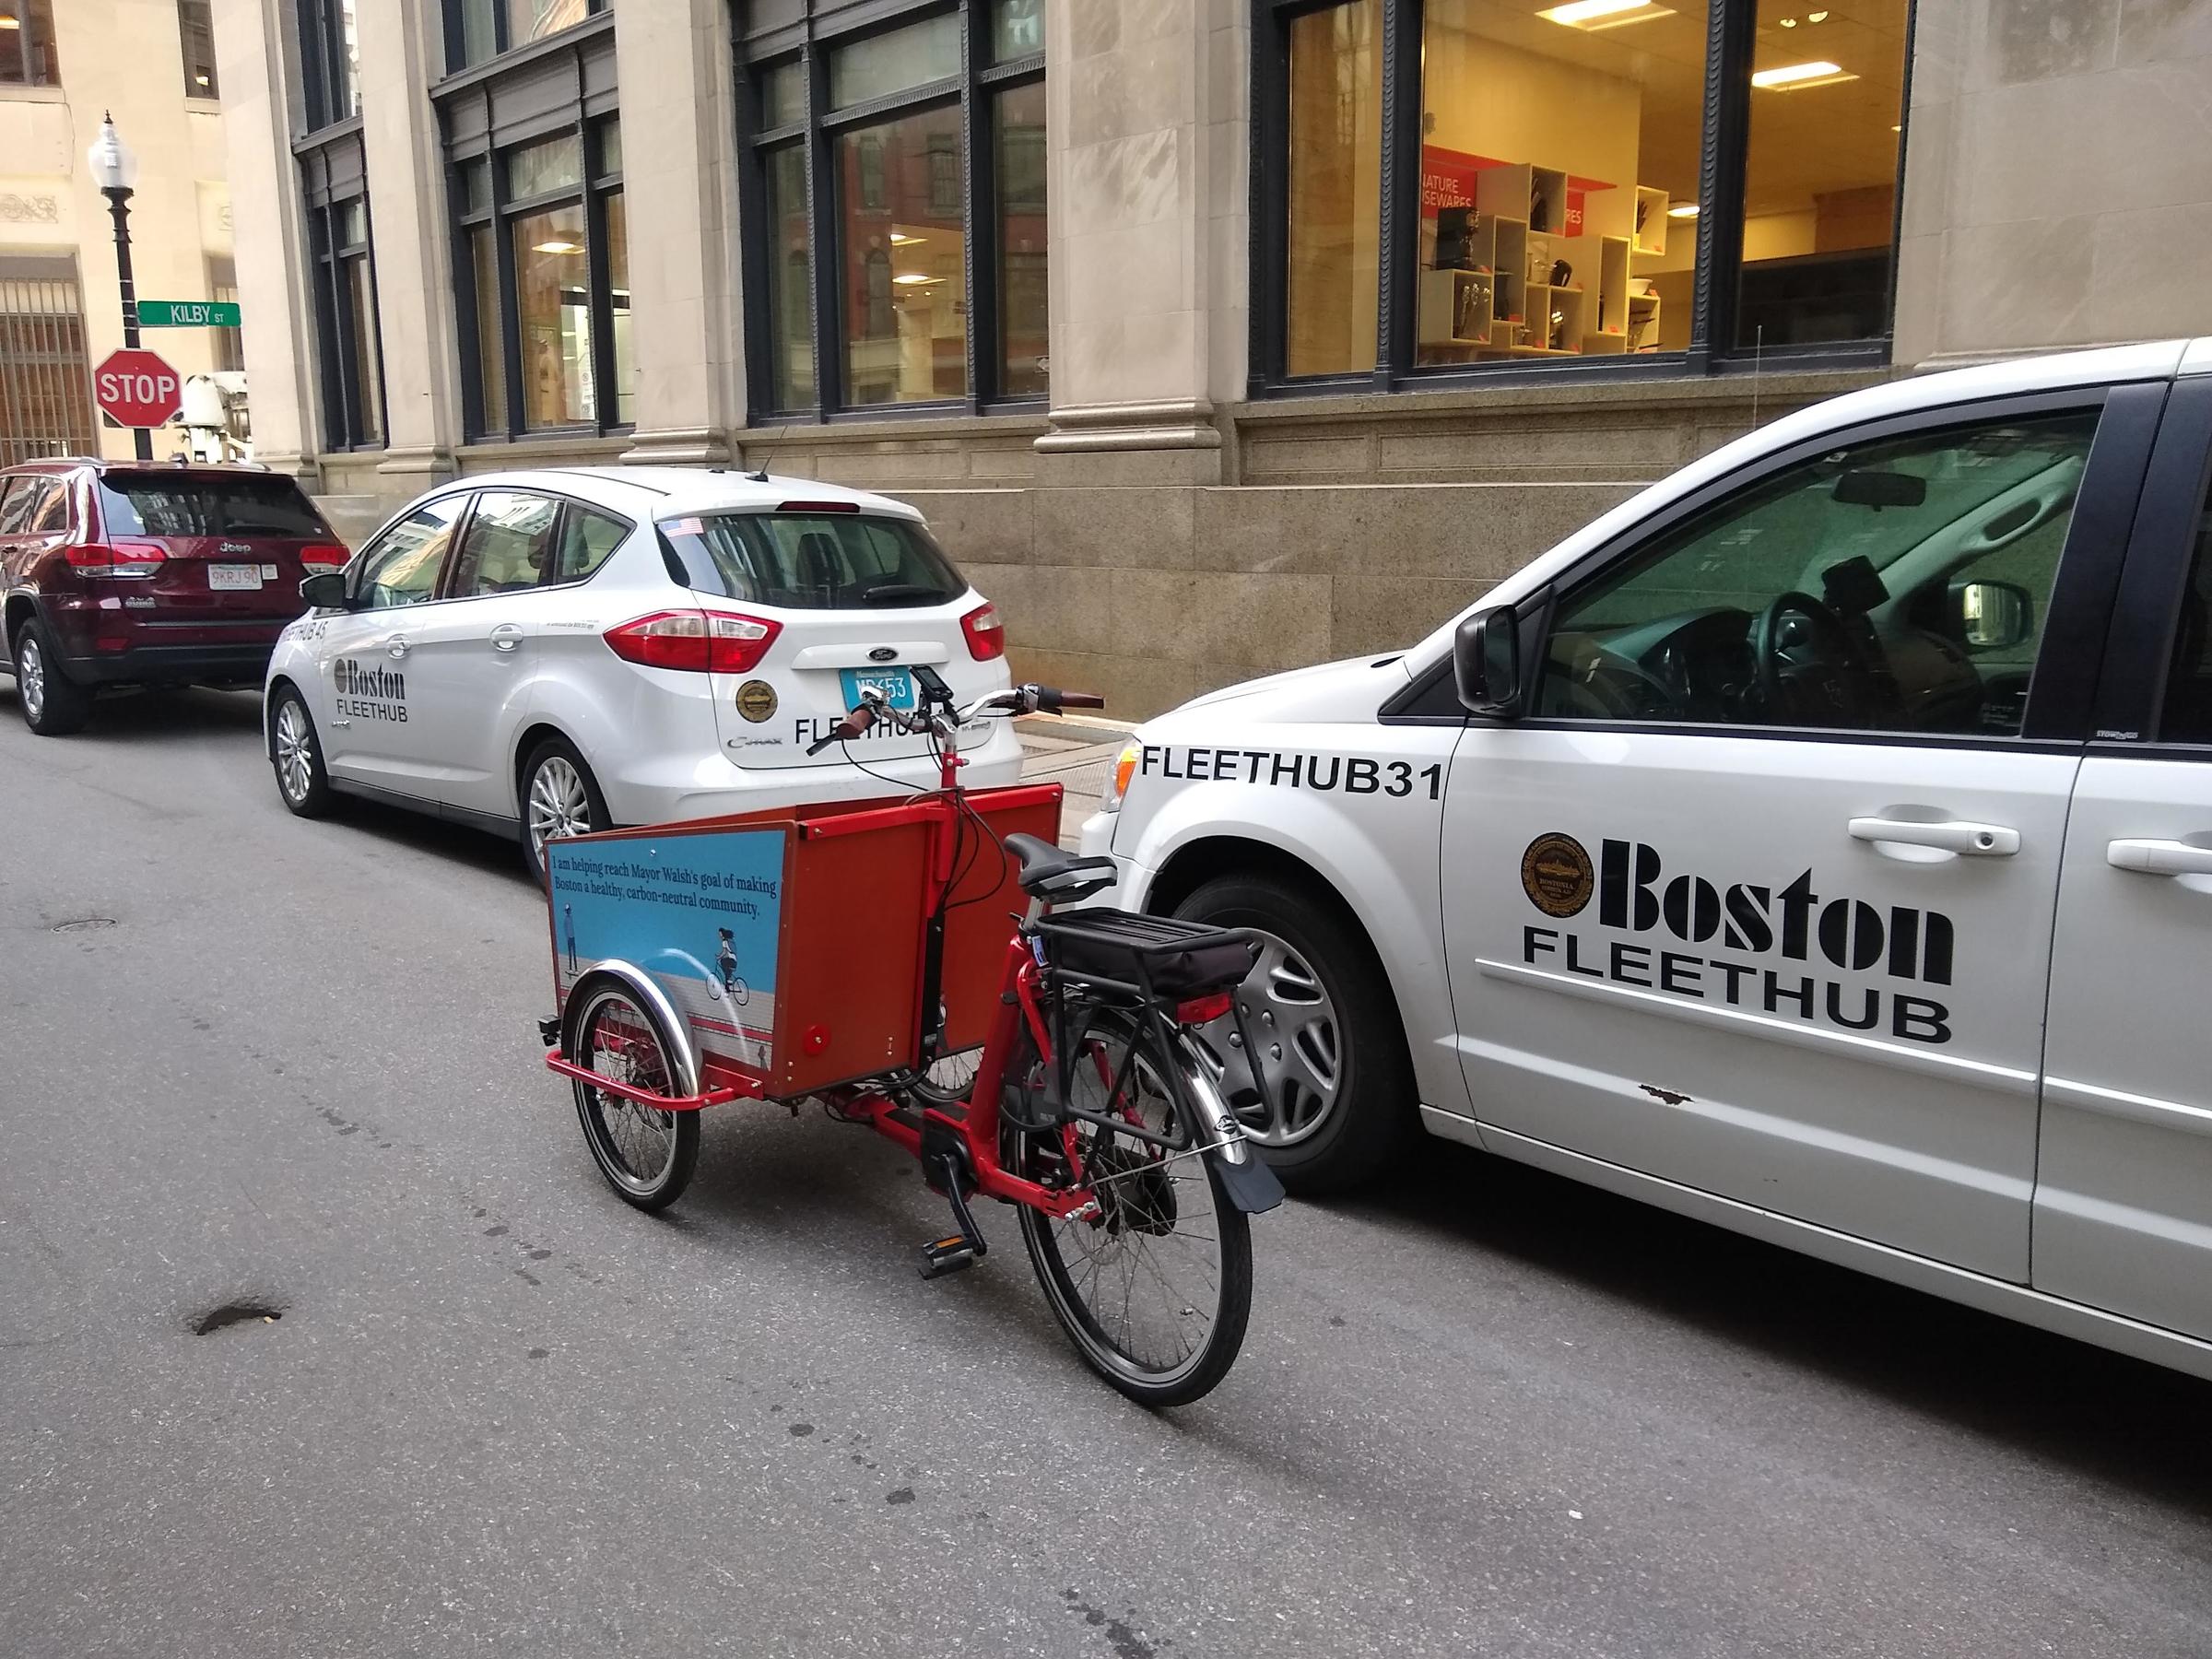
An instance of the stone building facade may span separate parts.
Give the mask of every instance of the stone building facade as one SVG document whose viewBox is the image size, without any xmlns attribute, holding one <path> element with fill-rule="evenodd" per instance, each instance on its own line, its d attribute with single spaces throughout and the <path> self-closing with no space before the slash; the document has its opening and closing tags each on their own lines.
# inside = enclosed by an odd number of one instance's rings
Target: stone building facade
<svg viewBox="0 0 2212 1659">
<path fill-rule="evenodd" d="M 518 465 L 667 461 L 755 467 L 879 488 L 913 500 L 1008 620 L 1018 672 L 1103 690 L 1130 717 L 1256 673 L 1402 644 L 1639 485 L 1786 408 L 1889 375 L 1998 354 L 2212 331 L 2202 253 L 2212 241 L 2212 0 L 1577 0 L 1547 8 L 1473 0 L 214 0 L 260 456 L 300 474 L 357 532 L 436 479 Z"/>
</svg>

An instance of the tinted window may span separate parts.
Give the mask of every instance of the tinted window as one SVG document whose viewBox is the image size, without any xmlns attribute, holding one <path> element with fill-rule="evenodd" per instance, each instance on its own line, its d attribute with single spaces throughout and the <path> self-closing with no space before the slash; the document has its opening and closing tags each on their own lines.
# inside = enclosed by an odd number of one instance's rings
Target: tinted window
<svg viewBox="0 0 2212 1659">
<path fill-rule="evenodd" d="M 480 493 L 461 543 L 448 596 L 464 597 L 526 590 L 538 585 L 551 555 L 559 506 L 554 499 L 533 494 L 489 490 Z"/>
<path fill-rule="evenodd" d="M 547 580 L 562 582 L 579 581 L 593 574 L 629 534 L 631 526 L 618 518 L 571 503 L 563 523 L 555 570 Z"/>
<path fill-rule="evenodd" d="M 65 482 L 53 481 L 46 484 L 40 502 L 31 509 L 27 528 L 33 534 L 65 534 L 69 527 L 69 491 Z"/>
<path fill-rule="evenodd" d="M 2203 512 L 2189 581 L 2179 607 L 2176 642 L 2159 728 L 2160 738 L 2171 742 L 2212 745 L 2212 501 Z"/>
<path fill-rule="evenodd" d="M 427 504 L 393 526 L 361 559 L 354 592 L 362 608 L 380 608 L 420 603 L 431 597 L 465 497 L 453 495 Z"/>
<path fill-rule="evenodd" d="M 40 480 L 27 476 L 0 480 L 0 488 L 6 490 L 0 497 L 0 535 L 19 533 L 25 526 L 32 504 L 40 494 Z"/>
<path fill-rule="evenodd" d="M 329 532 L 293 479 L 276 477 L 108 473 L 101 478 L 100 491 L 103 515 L 110 536 L 146 535 L 160 536 L 266 535 L 327 538 Z"/>
<path fill-rule="evenodd" d="M 1696 516 L 1563 601 L 1547 641 L 1538 706 L 1545 714 L 1602 720 L 1645 720 L 2004 735 L 2018 735 L 2051 593 L 2098 417 L 2088 411 L 2037 420 L 2000 421 L 1843 446 L 1786 470 Z"/>
<path fill-rule="evenodd" d="M 966 585 L 924 529 L 910 521 L 854 514 L 733 512 L 670 519 L 660 525 L 690 574 L 690 586 L 742 601 L 804 610 L 940 605 L 959 595 Z"/>
</svg>

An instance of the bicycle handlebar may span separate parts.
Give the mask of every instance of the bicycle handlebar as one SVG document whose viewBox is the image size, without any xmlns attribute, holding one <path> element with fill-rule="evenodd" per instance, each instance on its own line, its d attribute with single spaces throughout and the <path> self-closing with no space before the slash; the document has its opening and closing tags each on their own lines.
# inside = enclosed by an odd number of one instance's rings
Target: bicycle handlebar
<svg viewBox="0 0 2212 1659">
<path fill-rule="evenodd" d="M 1106 700 L 1100 694 L 1066 690 L 1029 683 L 985 696 L 965 709 L 947 709 L 955 724 L 961 724 L 981 714 L 1003 709 L 1007 713 L 1044 712 L 1057 715 L 1066 709 L 1104 708 Z M 863 693 L 864 700 L 827 734 L 807 747 L 806 753 L 811 758 L 836 742 L 849 742 L 865 735 L 881 718 L 903 732 L 930 730 L 931 712 L 928 705 L 910 712 L 891 710 L 880 692 L 870 689 Z"/>
</svg>

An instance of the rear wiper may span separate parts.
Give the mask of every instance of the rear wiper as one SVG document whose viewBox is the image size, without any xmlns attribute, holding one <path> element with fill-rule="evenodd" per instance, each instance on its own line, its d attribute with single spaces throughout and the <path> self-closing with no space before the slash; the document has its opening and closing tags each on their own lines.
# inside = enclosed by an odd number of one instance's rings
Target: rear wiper
<svg viewBox="0 0 2212 1659">
<path fill-rule="evenodd" d="M 886 583 L 868 588 L 861 595 L 862 604 L 869 606 L 913 602 L 930 603 L 940 602 L 949 596 L 935 588 L 914 583 Z"/>
</svg>

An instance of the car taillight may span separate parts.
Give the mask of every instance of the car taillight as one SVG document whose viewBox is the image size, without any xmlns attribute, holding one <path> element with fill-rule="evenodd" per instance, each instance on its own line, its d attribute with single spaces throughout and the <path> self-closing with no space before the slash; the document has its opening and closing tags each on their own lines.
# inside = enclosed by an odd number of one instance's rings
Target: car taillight
<svg viewBox="0 0 2212 1659">
<path fill-rule="evenodd" d="M 1004 626 L 994 605 L 986 604 L 962 616 L 960 622 L 971 656 L 978 661 L 990 661 L 1003 657 L 1006 647 Z"/>
<path fill-rule="evenodd" d="M 780 623 L 733 613 L 685 610 L 653 613 L 609 630 L 602 636 L 618 656 L 641 665 L 696 672 L 747 673 L 758 666 L 782 629 Z"/>
<path fill-rule="evenodd" d="M 312 574 L 341 571 L 350 560 L 350 554 L 345 547 L 336 545 L 315 545 L 301 548 L 300 555 L 300 563 Z"/>
<path fill-rule="evenodd" d="M 153 576 L 167 559 L 166 550 L 157 544 L 123 541 L 112 544 L 87 544 L 69 547 L 66 550 L 67 560 L 76 571 L 92 576 L 124 578 L 145 578 Z"/>
</svg>

